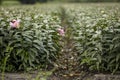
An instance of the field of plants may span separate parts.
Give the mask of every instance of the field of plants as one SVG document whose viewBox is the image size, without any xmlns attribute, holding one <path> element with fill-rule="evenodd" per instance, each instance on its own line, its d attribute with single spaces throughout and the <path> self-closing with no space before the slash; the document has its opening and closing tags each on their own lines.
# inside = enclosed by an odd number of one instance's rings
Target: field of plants
<svg viewBox="0 0 120 80">
<path fill-rule="evenodd" d="M 5 72 L 17 72 L 22 71 L 41 70 L 39 69 L 48 70 L 54 70 L 53 73 L 54 75 L 73 76 L 75 76 L 82 71 L 98 73 L 106 73 L 119 74 L 120 72 L 120 7 L 119 3 L 106 3 L 98 4 L 100 3 L 95 4 L 91 3 L 92 4 L 86 4 L 50 4 L 33 5 L 3 6 L 0 7 L 0 72 L 4 73 Z"/>
</svg>

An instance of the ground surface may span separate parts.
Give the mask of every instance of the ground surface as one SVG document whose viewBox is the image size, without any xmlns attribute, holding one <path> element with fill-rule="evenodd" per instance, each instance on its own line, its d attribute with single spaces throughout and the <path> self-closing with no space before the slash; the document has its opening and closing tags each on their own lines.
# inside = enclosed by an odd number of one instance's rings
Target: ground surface
<svg viewBox="0 0 120 80">
<path fill-rule="evenodd" d="M 40 73 L 36 72 L 31 72 L 33 73 L 6 73 L 5 76 L 5 80 L 120 80 L 120 75 L 116 75 L 104 74 L 96 74 L 84 73 L 82 72 L 81 74 L 73 75 L 74 76 L 70 75 L 61 75 L 61 76 L 56 74 L 52 75 L 51 76 L 51 72 L 38 72 Z M 0 75 L 0 80 L 1 80 L 1 73 Z"/>
</svg>

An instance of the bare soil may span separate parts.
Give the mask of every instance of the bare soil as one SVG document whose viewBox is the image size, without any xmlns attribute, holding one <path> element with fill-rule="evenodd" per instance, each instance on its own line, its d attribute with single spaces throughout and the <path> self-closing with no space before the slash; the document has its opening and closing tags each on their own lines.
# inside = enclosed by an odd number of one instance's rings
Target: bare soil
<svg viewBox="0 0 120 80">
<path fill-rule="evenodd" d="M 27 73 L 5 73 L 5 75 L 4 80 L 120 80 L 120 74 L 115 75 L 107 74 L 97 74 L 86 72 L 82 72 L 84 71 L 77 73 L 64 74 L 60 73 L 62 72 L 62 70 L 60 71 L 56 71 L 51 74 L 50 72 L 44 72 L 40 73 L 36 71 L 35 72 Z M 2 80 L 2 74 L 0 74 L 0 80 Z"/>
</svg>

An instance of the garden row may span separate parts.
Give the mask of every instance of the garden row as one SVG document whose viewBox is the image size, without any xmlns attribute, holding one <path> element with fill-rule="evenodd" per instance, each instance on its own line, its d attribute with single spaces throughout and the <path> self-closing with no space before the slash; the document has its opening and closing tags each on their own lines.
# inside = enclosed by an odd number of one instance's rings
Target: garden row
<svg viewBox="0 0 120 80">
<path fill-rule="evenodd" d="M 60 58 L 63 48 L 70 52 L 76 53 L 77 57 L 72 56 L 67 59 L 77 59 L 77 62 L 80 67 L 77 68 L 79 68 L 85 70 L 101 72 L 110 72 L 114 73 L 120 71 L 120 17 L 120 7 L 112 6 L 113 5 L 109 6 L 100 7 L 96 6 L 83 7 L 75 8 L 69 8 L 65 6 L 64 10 L 59 8 L 48 12 L 42 12 L 40 8 L 38 7 L 29 8 L 24 8 L 24 9 L 19 7 L 15 8 L 1 8 L 0 17 L 0 71 L 15 71 L 22 70 L 37 69 L 43 67 L 49 67 L 52 63 L 53 62 L 57 64 L 59 67 L 59 62 L 63 62 L 62 61 L 56 62 Z M 72 46 L 69 45 L 67 49 L 65 43 L 72 44 Z M 68 56 L 71 53 L 67 53 Z M 62 38 L 62 42 L 61 44 L 61 40 Z"/>
<path fill-rule="evenodd" d="M 23 9 L 25 10 L 18 8 L 16 9 L 12 8 L 7 10 L 7 9 L 2 8 L 1 11 L 0 16 L 1 14 L 0 23 L 0 63 L 0 70 L 3 70 L 4 66 L 6 69 L 4 70 L 9 71 L 23 70 L 41 67 L 47 67 L 48 64 L 50 60 L 54 60 L 60 49 L 59 41 L 59 35 L 57 31 L 57 29 L 61 27 L 60 25 L 60 21 L 58 17 L 59 16 L 53 16 L 50 14 L 42 14 L 41 11 L 37 10 L 35 10 L 29 11 L 29 8 Z"/>
</svg>

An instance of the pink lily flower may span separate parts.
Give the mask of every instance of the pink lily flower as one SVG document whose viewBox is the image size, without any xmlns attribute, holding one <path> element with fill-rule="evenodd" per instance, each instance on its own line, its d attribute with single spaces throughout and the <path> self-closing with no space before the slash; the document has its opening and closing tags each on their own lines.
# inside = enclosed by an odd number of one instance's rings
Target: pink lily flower
<svg viewBox="0 0 120 80">
<path fill-rule="evenodd" d="M 20 27 L 19 24 L 20 26 L 20 21 L 18 20 L 13 20 L 10 22 L 10 26 L 13 28 L 19 28 Z"/>
<path fill-rule="evenodd" d="M 65 33 L 64 29 L 60 28 L 56 31 L 58 31 L 59 35 L 64 36 L 65 36 Z"/>
</svg>

